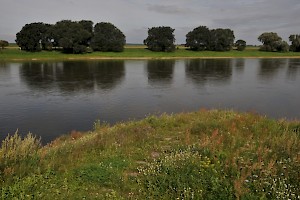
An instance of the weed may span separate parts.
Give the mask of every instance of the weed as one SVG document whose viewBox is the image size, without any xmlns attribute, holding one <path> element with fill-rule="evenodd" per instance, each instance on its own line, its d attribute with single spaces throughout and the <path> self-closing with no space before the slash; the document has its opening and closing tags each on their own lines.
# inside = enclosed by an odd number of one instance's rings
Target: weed
<svg viewBox="0 0 300 200">
<path fill-rule="evenodd" d="M 40 139 L 38 139 L 30 133 L 23 139 L 22 139 L 20 135 L 16 132 L 13 136 L 8 135 L 2 142 L 0 153 L 0 172 L 1 178 L 5 177 L 22 176 L 35 171 L 38 169 L 39 158 L 38 151 L 41 146 Z"/>
<path fill-rule="evenodd" d="M 93 131 L 82 133 L 75 131 L 56 140 L 47 146 L 41 147 L 39 140 L 30 134 L 23 139 L 17 134 L 7 137 L 2 143 L 0 151 L 0 198 L 5 199 L 178 199 L 299 199 L 300 189 L 300 137 L 298 132 L 299 122 L 277 121 L 251 113 L 237 113 L 232 111 L 202 110 L 200 112 L 184 113 L 173 115 L 150 116 L 143 120 L 120 123 L 113 126 L 104 123 L 96 122 Z"/>
<path fill-rule="evenodd" d="M 189 149 L 182 151 L 176 151 L 169 154 L 165 155 L 160 159 L 148 164 L 145 168 L 139 168 L 138 184 L 140 185 L 140 198 L 145 199 L 224 199 L 234 199 L 233 189 L 230 183 L 226 180 L 221 167 L 219 163 L 214 163 L 211 159 Z"/>
</svg>

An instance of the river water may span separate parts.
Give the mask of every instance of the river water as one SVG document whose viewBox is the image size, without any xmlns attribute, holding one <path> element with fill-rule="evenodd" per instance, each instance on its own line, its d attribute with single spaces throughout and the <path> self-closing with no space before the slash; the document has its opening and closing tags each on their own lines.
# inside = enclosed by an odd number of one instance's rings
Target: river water
<svg viewBox="0 0 300 200">
<path fill-rule="evenodd" d="M 8 133 L 13 134 L 16 130 L 23 135 L 30 132 L 41 137 L 44 144 L 57 137 L 73 130 L 85 131 L 93 129 L 93 123 L 97 120 L 103 121 L 113 124 L 117 122 L 143 118 L 149 114 L 172 113 L 196 111 L 202 108 L 232 109 L 239 111 L 254 112 L 274 118 L 300 119 L 300 59 L 182 59 L 178 60 L 112 60 L 108 61 L 20 62 L 0 62 L 0 140 L 4 138 Z"/>
</svg>

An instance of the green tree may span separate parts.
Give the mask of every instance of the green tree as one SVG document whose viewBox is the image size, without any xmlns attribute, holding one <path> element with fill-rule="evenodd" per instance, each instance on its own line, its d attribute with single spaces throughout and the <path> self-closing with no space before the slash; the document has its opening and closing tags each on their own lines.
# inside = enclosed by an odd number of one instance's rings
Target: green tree
<svg viewBox="0 0 300 200">
<path fill-rule="evenodd" d="M 276 42 L 275 43 L 275 47 L 278 52 L 288 52 L 290 47 L 289 48 L 289 44 L 285 41 L 278 41 Z"/>
<path fill-rule="evenodd" d="M 210 31 L 211 33 L 211 35 L 208 49 L 214 51 L 227 51 L 231 50 L 234 43 L 235 36 L 233 31 L 229 29 L 225 29 L 217 28 L 219 29 L 214 29 Z"/>
<path fill-rule="evenodd" d="M 67 53 L 85 53 L 88 45 L 88 42 L 91 37 L 91 33 L 87 30 L 85 29 L 83 25 L 78 22 L 76 22 L 68 20 L 63 20 L 58 22 L 54 25 L 52 29 L 52 33 L 55 45 L 62 47 L 64 52 Z"/>
<path fill-rule="evenodd" d="M 186 46 L 191 48 L 189 49 L 197 51 L 202 51 L 208 49 L 209 44 L 210 40 L 210 30 L 205 26 L 200 26 L 190 31 L 186 36 Z"/>
<path fill-rule="evenodd" d="M 153 27 L 149 29 L 148 30 L 148 37 L 144 40 L 144 44 L 147 45 L 148 49 L 152 51 L 173 52 L 175 49 L 174 41 L 175 43 L 175 37 L 173 33 L 175 29 L 170 28 L 172 27 L 167 27 L 162 26 L 158 27 Z"/>
<path fill-rule="evenodd" d="M 271 32 L 264 32 L 266 33 L 262 33 L 258 38 L 259 41 L 263 43 L 263 44 L 260 48 L 261 51 L 277 51 L 278 44 L 280 44 L 279 42 L 283 41 L 282 40 L 282 39 L 277 33 Z"/>
<path fill-rule="evenodd" d="M 97 23 L 94 28 L 94 35 L 91 41 L 91 48 L 95 51 L 101 51 L 105 52 L 109 51 L 116 52 L 120 52 L 124 50 L 124 46 L 126 42 L 126 40 L 125 36 L 117 27 L 110 23 L 106 22 L 100 22 L 102 23 Z"/>
<path fill-rule="evenodd" d="M 86 44 L 87 45 L 89 45 L 93 36 L 94 32 L 93 34 L 93 22 L 89 20 L 82 20 L 78 22 L 79 24 L 83 26 L 84 29 L 90 33 L 90 38 L 87 39 Z"/>
<path fill-rule="evenodd" d="M 300 52 L 300 35 L 290 35 L 289 40 L 291 43 L 290 50 L 296 52 Z"/>
<path fill-rule="evenodd" d="M 9 46 L 9 45 L 8 41 L 4 40 L 0 40 L 0 47 L 3 49 L 8 46 Z"/>
<path fill-rule="evenodd" d="M 16 42 L 19 47 L 23 50 L 28 51 L 41 51 L 42 49 L 46 49 L 49 44 L 50 38 L 48 38 L 48 33 L 50 25 L 39 22 L 37 23 L 26 24 L 21 30 L 21 31 L 16 34 Z"/>
<path fill-rule="evenodd" d="M 236 41 L 235 46 L 235 48 L 236 46 L 238 51 L 241 51 L 245 50 L 246 46 L 246 41 L 240 39 Z"/>
</svg>

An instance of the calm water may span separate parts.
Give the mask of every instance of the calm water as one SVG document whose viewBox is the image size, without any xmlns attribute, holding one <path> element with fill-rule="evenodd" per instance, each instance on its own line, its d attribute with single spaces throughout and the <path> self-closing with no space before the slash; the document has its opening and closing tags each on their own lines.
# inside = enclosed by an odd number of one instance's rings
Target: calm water
<svg viewBox="0 0 300 200">
<path fill-rule="evenodd" d="M 20 133 L 25 134 L 29 131 L 41 137 L 45 144 L 62 134 L 68 133 L 72 130 L 91 130 L 96 119 L 112 123 L 134 119 L 139 119 L 151 114 L 158 114 L 163 112 L 174 113 L 185 111 L 196 111 L 202 108 L 223 108 L 241 111 L 255 111 L 261 114 L 274 118 L 300 119 L 300 59 L 215 59 L 196 60 L 152 60 L 98 61 L 44 62 L 0 63 L 0 139 L 4 138 L 8 133 L 13 133 L 18 129 Z"/>
</svg>

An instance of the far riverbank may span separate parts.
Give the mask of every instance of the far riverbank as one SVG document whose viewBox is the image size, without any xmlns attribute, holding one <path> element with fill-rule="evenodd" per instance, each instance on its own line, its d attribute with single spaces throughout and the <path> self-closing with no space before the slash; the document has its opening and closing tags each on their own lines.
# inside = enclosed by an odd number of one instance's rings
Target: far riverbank
<svg viewBox="0 0 300 200">
<path fill-rule="evenodd" d="M 185 58 L 194 59 L 207 59 L 211 58 L 215 59 L 236 58 L 300 58 L 300 52 L 288 52 L 284 53 L 274 52 L 263 52 L 258 50 L 258 48 L 249 48 L 244 51 L 240 51 L 234 50 L 224 52 L 208 51 L 191 51 L 181 47 L 176 49 L 176 51 L 171 53 L 163 52 L 154 52 L 150 51 L 143 46 L 126 46 L 124 52 L 95 52 L 84 54 L 65 54 L 59 51 L 55 51 L 29 52 L 21 51 L 16 48 L 11 48 L 5 49 L 0 51 L 0 61 L 25 61 L 48 60 L 81 60 L 122 59 L 142 60 L 149 59 L 187 59 Z"/>
</svg>

